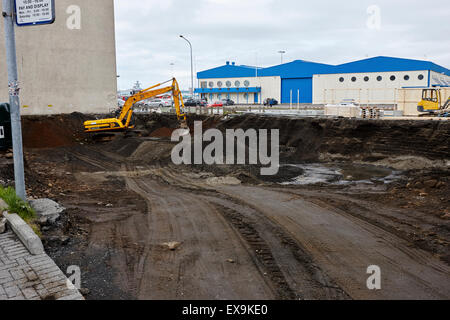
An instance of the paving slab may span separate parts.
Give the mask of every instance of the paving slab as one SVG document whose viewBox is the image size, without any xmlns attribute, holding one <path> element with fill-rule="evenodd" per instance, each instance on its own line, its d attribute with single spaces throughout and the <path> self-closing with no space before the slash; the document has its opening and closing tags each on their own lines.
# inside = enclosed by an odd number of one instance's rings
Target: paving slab
<svg viewBox="0 0 450 320">
<path fill-rule="evenodd" d="M 44 253 L 37 255 L 31 255 L 20 240 L 11 230 L 0 235 L 0 300 L 85 300 L 76 288 L 67 285 L 68 280 L 65 275 L 48 255 Z"/>
</svg>

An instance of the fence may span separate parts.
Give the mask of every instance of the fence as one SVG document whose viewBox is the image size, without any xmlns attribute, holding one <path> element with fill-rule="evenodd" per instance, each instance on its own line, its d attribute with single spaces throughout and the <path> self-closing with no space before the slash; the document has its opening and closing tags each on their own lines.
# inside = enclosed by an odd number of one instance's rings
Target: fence
<svg viewBox="0 0 450 320">
<path fill-rule="evenodd" d="M 358 104 L 362 106 L 379 105 L 383 105 L 387 106 L 396 104 L 399 89 L 395 88 L 378 88 L 360 89 L 324 89 L 321 95 L 315 97 L 315 104 L 337 104 L 346 99 L 352 99 Z"/>
</svg>

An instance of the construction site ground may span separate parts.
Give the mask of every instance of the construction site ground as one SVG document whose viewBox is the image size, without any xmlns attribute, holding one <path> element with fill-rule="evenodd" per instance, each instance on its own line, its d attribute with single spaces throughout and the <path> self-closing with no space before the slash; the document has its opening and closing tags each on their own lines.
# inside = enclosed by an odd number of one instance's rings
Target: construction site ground
<svg viewBox="0 0 450 320">
<path fill-rule="evenodd" d="M 43 239 L 47 252 L 63 270 L 70 265 L 80 266 L 87 299 L 290 299 L 450 299 L 450 203 L 449 154 L 450 123 L 434 121 L 398 121 L 331 119 L 302 119 L 248 115 L 231 118 L 192 116 L 188 122 L 203 121 L 204 128 L 233 129 L 280 129 L 281 168 L 277 176 L 262 177 L 258 166 L 232 165 L 173 165 L 170 156 L 175 143 L 170 141 L 171 134 L 177 126 L 176 116 L 154 114 L 138 116 L 137 123 L 139 134 L 120 134 L 114 140 L 105 142 L 94 141 L 82 132 L 82 123 L 93 116 L 73 114 L 64 116 L 24 117 L 23 122 L 27 192 L 33 198 L 51 198 L 68 208 L 57 226 L 43 226 Z M 382 273 L 381 290 L 369 290 L 367 268 L 374 265 L 379 266 Z M 0 164 L 0 178 L 3 184 L 11 184 L 13 179 L 13 160 L 2 157 Z"/>
</svg>

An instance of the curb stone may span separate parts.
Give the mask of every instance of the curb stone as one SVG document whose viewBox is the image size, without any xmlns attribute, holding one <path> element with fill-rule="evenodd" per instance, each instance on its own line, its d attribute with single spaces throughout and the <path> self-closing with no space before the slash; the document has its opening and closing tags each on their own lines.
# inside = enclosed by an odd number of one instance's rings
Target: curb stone
<svg viewBox="0 0 450 320">
<path fill-rule="evenodd" d="M 2 234 L 6 232 L 6 218 L 2 218 L 0 215 L 0 234 Z"/>
<path fill-rule="evenodd" d="M 26 222 L 16 214 L 9 214 L 5 212 L 3 214 L 7 221 L 8 225 L 18 237 L 32 255 L 39 255 L 45 253 L 43 245 L 41 240 Z"/>
</svg>

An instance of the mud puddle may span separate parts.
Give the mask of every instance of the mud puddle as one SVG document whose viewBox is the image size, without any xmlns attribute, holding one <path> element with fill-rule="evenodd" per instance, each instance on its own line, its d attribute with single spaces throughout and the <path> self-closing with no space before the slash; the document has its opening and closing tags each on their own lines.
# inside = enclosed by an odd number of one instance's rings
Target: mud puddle
<svg viewBox="0 0 450 320">
<path fill-rule="evenodd" d="M 303 173 L 298 176 L 281 183 L 283 185 L 312 185 L 319 184 L 342 185 L 364 185 L 389 184 L 398 180 L 401 176 L 402 172 L 383 167 L 367 165 L 336 163 L 314 163 L 310 164 L 290 164 L 284 165 L 281 167 L 298 168 Z"/>
</svg>

